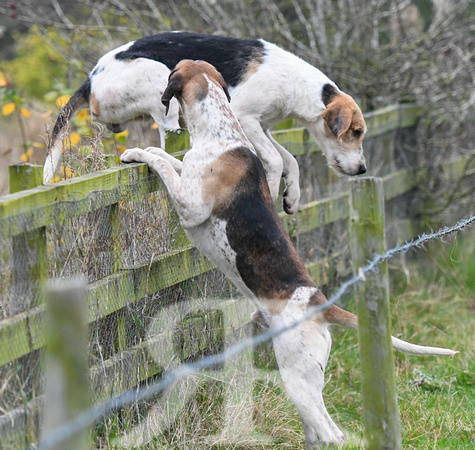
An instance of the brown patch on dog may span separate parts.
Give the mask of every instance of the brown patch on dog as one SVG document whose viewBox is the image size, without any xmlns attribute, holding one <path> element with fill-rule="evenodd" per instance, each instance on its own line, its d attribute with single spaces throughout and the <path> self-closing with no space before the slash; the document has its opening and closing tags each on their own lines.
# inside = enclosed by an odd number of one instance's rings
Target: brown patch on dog
<svg viewBox="0 0 475 450">
<path fill-rule="evenodd" d="M 347 311 L 342 309 L 335 305 L 333 305 L 328 309 L 324 311 L 323 315 L 326 321 L 331 324 L 335 324 L 343 326 L 347 328 L 357 329 L 357 316 Z M 323 293 L 318 290 L 310 299 L 309 306 L 319 306 L 323 304 L 327 303 L 327 299 Z"/>
<path fill-rule="evenodd" d="M 89 108 L 93 116 L 99 117 L 101 113 L 101 111 L 99 103 L 94 93 L 92 93 L 90 99 L 89 104 Z"/>
<path fill-rule="evenodd" d="M 320 114 L 324 121 L 325 127 L 328 136 L 332 136 L 341 141 L 352 139 L 362 141 L 364 134 L 366 130 L 366 126 L 362 112 L 352 97 L 347 94 L 341 92 L 332 97 L 325 110 Z"/>
<path fill-rule="evenodd" d="M 247 67 L 247 71 L 246 72 L 241 83 L 248 80 L 253 74 L 255 74 L 262 64 L 263 63 L 263 59 L 262 57 L 258 57 L 250 62 Z"/>
<path fill-rule="evenodd" d="M 233 192 L 240 181 L 246 173 L 247 167 L 243 164 L 242 159 L 237 156 L 235 152 L 230 151 L 222 154 L 205 168 L 202 180 L 202 197 L 204 202 L 209 205 L 213 205 L 213 213 L 217 210 L 221 209 L 233 196 Z"/>
</svg>

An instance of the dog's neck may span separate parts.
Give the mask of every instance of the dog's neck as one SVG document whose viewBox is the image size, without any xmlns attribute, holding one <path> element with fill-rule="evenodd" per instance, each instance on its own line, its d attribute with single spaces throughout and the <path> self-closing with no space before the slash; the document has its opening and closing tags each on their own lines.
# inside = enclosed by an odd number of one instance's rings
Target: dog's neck
<svg viewBox="0 0 475 450">
<path fill-rule="evenodd" d="M 245 135 L 240 125 L 231 108 L 227 98 L 223 90 L 214 83 L 208 79 L 207 75 L 202 75 L 206 77 L 208 86 L 208 94 L 202 99 L 196 99 L 192 102 L 187 102 L 181 101 L 183 114 L 191 137 L 194 145 L 200 143 L 219 140 L 222 145 L 226 143 L 232 143 L 235 149 L 237 143 L 253 149 L 252 145 Z"/>
</svg>

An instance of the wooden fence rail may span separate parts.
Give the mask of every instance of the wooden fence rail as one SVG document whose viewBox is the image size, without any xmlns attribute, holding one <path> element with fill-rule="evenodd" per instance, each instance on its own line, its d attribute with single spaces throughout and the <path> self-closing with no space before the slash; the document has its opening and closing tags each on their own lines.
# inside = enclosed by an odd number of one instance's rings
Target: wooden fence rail
<svg viewBox="0 0 475 450">
<path fill-rule="evenodd" d="M 8 195 L 0 199 L 0 239 L 23 239 L 32 233 L 44 233 L 45 227 L 112 205 L 110 220 L 111 227 L 118 240 L 117 205 L 121 201 L 140 198 L 163 189 L 157 177 L 150 174 L 145 164 L 132 164 L 112 168 L 96 173 L 46 186 L 40 186 Z M 87 285 L 88 316 L 87 320 L 90 324 L 151 295 L 215 268 L 190 245 L 172 249 L 144 264 L 122 267 L 116 263 L 112 274 Z M 20 312 L 0 321 L 0 368 L 44 346 L 46 338 L 44 323 L 45 311 L 43 305 L 38 303 L 25 311 Z M 148 359 L 146 341 L 124 350 L 91 370 L 92 388 L 96 399 L 105 399 L 128 390 L 163 370 L 151 362 L 145 370 L 138 373 L 124 374 L 119 381 L 108 378 L 108 369 L 116 370 L 124 360 L 140 362 Z M 291 236 L 311 232 L 325 225 L 349 219 L 349 192 L 342 192 L 335 196 L 312 201 L 302 205 L 299 214 L 295 217 L 281 215 L 287 230 Z M 421 114 L 421 109 L 410 105 L 399 105 L 383 109 L 367 115 L 368 137 L 374 137 L 389 131 L 414 125 Z M 391 173 L 383 177 L 384 197 L 388 201 L 410 191 L 415 188 L 421 173 L 406 169 Z M 306 155 L 319 151 L 305 129 L 295 129 L 275 131 L 274 137 L 296 155 Z M 307 268 L 314 279 L 322 280 L 341 257 L 338 253 L 329 259 L 307 263 Z M 474 174 L 475 170 L 471 165 L 467 170 L 468 158 L 445 163 L 444 170 L 449 177 Z M 6 415 L 0 418 L 0 433 L 11 428 L 7 422 L 15 422 Z M 237 316 L 235 326 L 243 326 L 249 321 Z M 42 260 L 42 250 L 37 252 L 37 260 L 30 263 L 32 267 Z M 12 186 L 19 183 L 14 174 L 17 169 L 12 169 L 11 176 Z M 222 308 L 229 308 L 229 314 L 233 314 L 233 301 L 228 304 L 223 304 Z M 409 231 L 401 238 L 408 239 L 413 236 Z M 44 283 L 44 273 L 38 279 Z M 410 220 L 406 224 L 410 230 Z M 347 266 L 345 274 L 351 269 Z"/>
</svg>

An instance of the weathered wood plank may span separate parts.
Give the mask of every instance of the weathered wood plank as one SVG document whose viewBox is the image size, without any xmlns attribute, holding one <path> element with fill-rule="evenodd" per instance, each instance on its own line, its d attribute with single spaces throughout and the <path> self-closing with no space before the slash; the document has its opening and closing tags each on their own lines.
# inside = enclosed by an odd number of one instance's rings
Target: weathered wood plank
<svg viewBox="0 0 475 450">
<path fill-rule="evenodd" d="M 154 175 L 149 176 L 148 167 L 144 164 L 132 164 L 116 167 L 81 177 L 60 182 L 47 186 L 40 186 L 36 188 L 5 196 L 0 198 L 0 238 L 5 238 L 81 215 L 118 202 L 123 199 L 143 196 L 158 189 L 159 183 L 158 177 Z"/>
<path fill-rule="evenodd" d="M 350 274 L 352 269 L 350 265 L 345 263 L 345 254 L 342 252 L 338 252 L 329 257 L 322 260 L 313 262 L 306 264 L 306 268 L 312 278 L 318 287 L 326 286 L 338 271 L 339 276 L 343 277 Z"/>
<path fill-rule="evenodd" d="M 318 151 L 319 152 L 321 151 L 315 141 L 306 128 L 300 127 L 284 130 L 279 130 L 272 133 L 274 138 L 289 151 L 292 155 L 296 156 Z"/>
<path fill-rule="evenodd" d="M 410 126 L 415 125 L 423 113 L 423 108 L 409 104 L 407 105 L 392 105 L 364 115 L 368 130 L 365 137 L 368 138 L 381 135 L 389 131 Z"/>
<path fill-rule="evenodd" d="M 348 193 L 346 192 L 330 199 L 327 198 L 314 201 L 302 206 L 296 216 L 290 216 L 283 213 L 280 214 L 285 228 L 291 236 L 296 229 L 300 233 L 304 233 L 310 231 L 319 227 L 348 217 Z"/>
<path fill-rule="evenodd" d="M 387 175 L 382 178 L 384 186 L 384 198 L 387 202 L 392 199 L 410 191 L 417 186 L 418 179 L 416 173 L 406 169 L 401 170 Z"/>
</svg>

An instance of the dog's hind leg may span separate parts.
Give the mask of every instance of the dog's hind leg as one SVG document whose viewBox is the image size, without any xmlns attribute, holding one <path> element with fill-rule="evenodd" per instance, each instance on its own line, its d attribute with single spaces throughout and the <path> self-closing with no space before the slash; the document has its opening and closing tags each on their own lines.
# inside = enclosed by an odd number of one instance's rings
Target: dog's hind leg
<svg viewBox="0 0 475 450">
<path fill-rule="evenodd" d="M 327 324 L 322 324 L 315 320 L 309 320 L 273 338 L 274 349 L 283 382 L 289 396 L 295 405 L 303 422 L 307 449 L 313 449 L 318 445 L 341 444 L 345 437 L 328 414 L 323 401 L 322 393 L 324 386 L 324 373 L 331 345 L 331 338 L 327 328 Z M 299 319 L 295 313 L 287 307 L 279 316 L 273 316 L 272 320 L 271 329 L 280 327 Z"/>
</svg>

